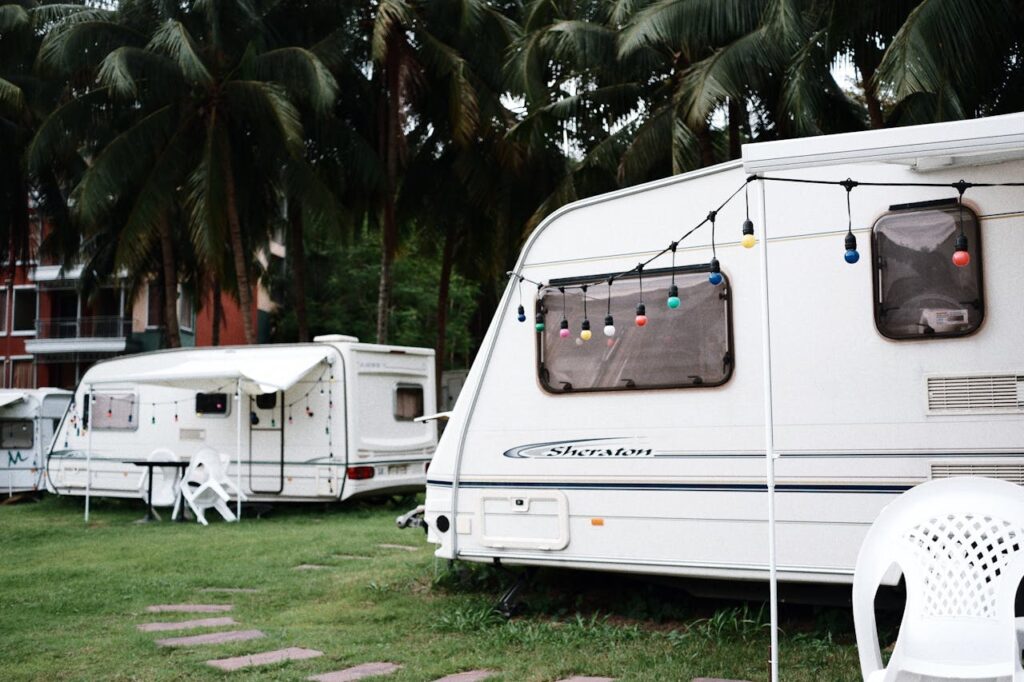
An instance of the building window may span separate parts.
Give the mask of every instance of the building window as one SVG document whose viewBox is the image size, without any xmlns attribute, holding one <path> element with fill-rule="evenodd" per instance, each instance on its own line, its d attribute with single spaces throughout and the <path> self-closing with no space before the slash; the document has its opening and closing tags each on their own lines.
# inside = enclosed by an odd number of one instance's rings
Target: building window
<svg viewBox="0 0 1024 682">
<path fill-rule="evenodd" d="M 915 339 L 963 336 L 976 331 L 982 323 L 984 312 L 982 280 L 982 253 L 977 215 L 965 206 L 962 210 L 964 234 L 967 238 L 971 260 L 966 267 L 958 267 L 951 262 L 959 232 L 961 209 L 944 201 L 945 206 L 921 205 L 897 208 L 877 221 L 872 231 L 876 327 L 880 333 L 891 339 Z"/>
<path fill-rule="evenodd" d="M 416 385 L 400 385 L 396 388 L 395 407 L 394 415 L 396 420 L 401 421 L 411 421 L 419 417 L 423 416 L 424 408 L 424 391 L 422 386 Z"/>
<path fill-rule="evenodd" d="M 202 416 L 227 416 L 231 410 L 229 408 L 230 402 L 226 393 L 197 393 L 195 401 L 195 413 Z"/>
<path fill-rule="evenodd" d="M 162 289 L 158 280 L 150 280 L 147 286 L 147 298 L 148 302 L 147 311 L 147 327 L 152 328 L 157 328 L 165 326 L 165 314 L 164 299 Z"/>
<path fill-rule="evenodd" d="M 190 332 L 194 330 L 195 311 L 193 297 L 189 292 L 181 291 L 179 295 L 178 305 L 179 325 L 182 330 Z"/>
<path fill-rule="evenodd" d="M 12 331 L 16 333 L 35 333 L 37 308 L 36 301 L 37 293 L 35 288 L 14 288 L 13 293 L 13 308 Z"/>
<path fill-rule="evenodd" d="M 31 359 L 13 359 L 11 363 L 11 388 L 34 388 L 34 380 L 33 363 Z"/>
<path fill-rule="evenodd" d="M 25 449 L 33 447 L 33 424 L 31 420 L 9 420 L 0 422 L 0 448 L 11 449 L 21 448 Z"/>
<path fill-rule="evenodd" d="M 551 393 L 703 387 L 719 386 L 729 380 L 733 370 L 730 298 L 731 286 L 727 277 L 719 286 L 709 284 L 707 266 L 676 269 L 675 282 L 679 290 L 680 305 L 673 310 L 665 304 L 666 293 L 672 281 L 671 269 L 645 271 L 643 280 L 647 322 L 642 328 L 635 324 L 636 306 L 640 300 L 639 278 L 635 274 L 615 280 L 610 292 L 615 334 L 607 337 L 603 332 L 609 293 L 607 284 L 589 288 L 587 309 L 593 337 L 585 342 L 580 337 L 583 309 L 583 292 L 578 288 L 566 288 L 564 314 L 569 323 L 570 337 L 560 338 L 560 324 L 563 314 L 563 299 L 558 285 L 571 287 L 580 281 L 555 281 L 541 291 L 536 307 L 545 320 L 545 329 L 538 336 L 538 372 L 542 388 Z M 598 281 L 603 276 L 598 275 L 582 281 Z"/>
<path fill-rule="evenodd" d="M 0 291 L 0 334 L 6 334 L 8 327 L 7 323 L 8 313 L 9 290 L 7 287 L 3 287 Z"/>
<path fill-rule="evenodd" d="M 137 396 L 133 393 L 93 393 L 93 428 L 97 430 L 136 430 L 138 426 L 138 405 Z M 86 415 L 86 422 L 90 421 Z"/>
</svg>

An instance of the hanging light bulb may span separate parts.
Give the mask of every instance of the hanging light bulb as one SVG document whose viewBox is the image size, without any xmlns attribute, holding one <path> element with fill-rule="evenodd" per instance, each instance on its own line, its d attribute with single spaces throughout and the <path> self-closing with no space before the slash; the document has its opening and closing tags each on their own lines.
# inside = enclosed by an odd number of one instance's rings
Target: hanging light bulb
<svg viewBox="0 0 1024 682">
<path fill-rule="evenodd" d="M 592 337 L 592 333 L 590 327 L 590 323 L 588 319 L 584 319 L 581 326 L 580 338 L 584 341 L 589 341 Z"/>
<path fill-rule="evenodd" d="M 518 313 L 517 317 L 518 321 L 522 323 L 526 321 L 526 317 L 525 310 L 523 305 L 518 305 Z"/>
<path fill-rule="evenodd" d="M 959 268 L 965 267 L 970 264 L 971 258 L 968 249 L 968 242 L 967 238 L 964 234 L 960 234 L 956 239 L 955 244 L 955 251 L 952 257 L 952 262 Z"/>
<path fill-rule="evenodd" d="M 669 294 L 666 303 L 669 309 L 675 309 L 679 307 L 681 302 L 678 293 L 678 289 L 677 285 L 673 284 L 669 286 Z"/>
<path fill-rule="evenodd" d="M 754 236 L 754 227 L 749 215 L 749 195 L 748 190 L 751 177 L 748 181 L 744 188 L 746 208 L 746 218 L 743 223 L 742 228 L 742 236 L 740 242 L 743 247 L 749 249 L 753 247 L 756 243 L 756 239 Z"/>
<path fill-rule="evenodd" d="M 713 257 L 710 262 L 710 272 L 708 278 L 709 283 L 715 286 L 720 285 L 724 279 L 720 271 L 720 265 L 718 259 Z"/>
<path fill-rule="evenodd" d="M 604 324 L 603 332 L 606 337 L 614 337 L 616 332 L 614 324 L 613 316 L 609 314 L 605 317 Z"/>
<path fill-rule="evenodd" d="M 648 320 L 646 313 L 646 309 L 644 303 L 637 304 L 635 322 L 638 327 L 643 327 L 647 324 Z"/>
<path fill-rule="evenodd" d="M 852 232 L 848 232 L 845 238 L 845 249 L 844 258 L 847 263 L 854 264 L 859 261 L 860 255 L 857 249 L 857 242 L 856 237 Z"/>
<path fill-rule="evenodd" d="M 563 319 L 560 323 L 559 337 L 564 338 L 568 338 L 570 335 L 568 319 Z"/>
<path fill-rule="evenodd" d="M 537 312 L 535 318 L 535 330 L 539 333 L 544 331 L 545 327 L 544 316 L 542 312 Z"/>
</svg>

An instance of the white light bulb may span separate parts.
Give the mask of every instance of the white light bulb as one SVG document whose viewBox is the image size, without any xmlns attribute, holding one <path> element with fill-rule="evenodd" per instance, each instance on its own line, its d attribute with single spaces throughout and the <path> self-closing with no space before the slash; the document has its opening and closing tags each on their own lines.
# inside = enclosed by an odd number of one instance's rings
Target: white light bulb
<svg viewBox="0 0 1024 682">
<path fill-rule="evenodd" d="M 616 331 L 615 327 L 612 325 L 606 325 L 603 329 L 604 336 L 611 337 L 615 336 Z"/>
</svg>

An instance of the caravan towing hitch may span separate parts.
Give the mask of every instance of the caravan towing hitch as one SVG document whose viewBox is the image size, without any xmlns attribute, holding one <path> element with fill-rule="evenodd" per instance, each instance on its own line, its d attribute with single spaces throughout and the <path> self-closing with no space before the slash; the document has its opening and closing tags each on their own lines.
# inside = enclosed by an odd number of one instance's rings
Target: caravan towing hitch
<svg viewBox="0 0 1024 682">
<path fill-rule="evenodd" d="M 424 518 L 425 505 L 419 505 L 407 513 L 401 515 L 396 518 L 396 524 L 399 529 L 412 528 L 422 527 L 425 533 L 428 529 L 428 525 Z"/>
<path fill-rule="evenodd" d="M 523 611 L 524 607 L 522 601 L 518 599 L 520 592 L 531 582 L 537 571 L 537 567 L 529 566 L 519 573 L 514 572 L 504 566 L 499 557 L 494 557 L 493 564 L 496 568 L 511 576 L 515 577 L 514 581 L 502 595 L 494 606 L 494 610 L 504 618 L 509 619 Z"/>
</svg>

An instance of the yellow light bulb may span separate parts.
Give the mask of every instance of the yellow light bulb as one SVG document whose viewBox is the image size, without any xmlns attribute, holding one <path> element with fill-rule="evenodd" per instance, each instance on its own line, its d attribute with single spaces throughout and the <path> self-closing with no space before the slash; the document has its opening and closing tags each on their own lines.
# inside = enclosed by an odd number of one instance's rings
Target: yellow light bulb
<svg viewBox="0 0 1024 682">
<path fill-rule="evenodd" d="M 580 338 L 585 341 L 589 341 L 592 337 L 592 333 L 590 329 L 586 329 L 581 331 Z"/>
<path fill-rule="evenodd" d="M 742 235 L 741 244 L 743 247 L 748 249 L 754 247 L 756 243 L 756 237 L 752 234 Z"/>
</svg>

